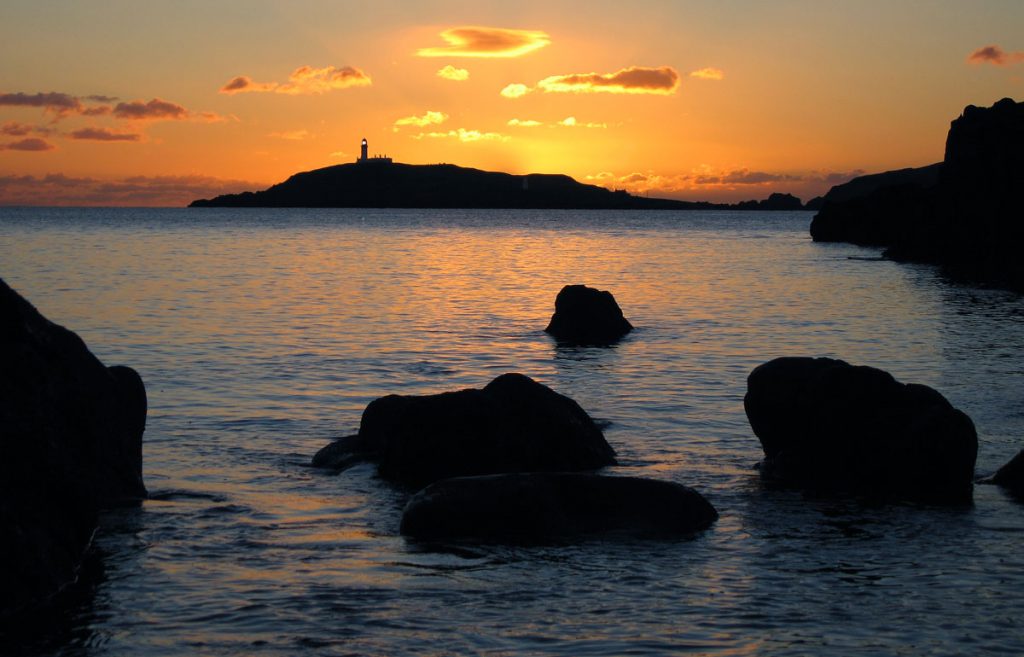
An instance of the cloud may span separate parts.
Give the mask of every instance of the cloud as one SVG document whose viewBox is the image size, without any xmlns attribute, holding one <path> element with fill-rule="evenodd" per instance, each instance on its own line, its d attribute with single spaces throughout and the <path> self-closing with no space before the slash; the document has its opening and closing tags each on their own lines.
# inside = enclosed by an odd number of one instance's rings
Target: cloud
<svg viewBox="0 0 1024 657">
<path fill-rule="evenodd" d="M 546 92 L 571 93 L 598 93 L 670 95 L 676 91 L 679 85 L 679 75 L 673 68 L 666 66 L 656 68 L 630 67 L 608 74 L 588 73 L 551 76 L 538 82 L 537 87 Z"/>
<path fill-rule="evenodd" d="M 584 177 L 588 180 L 604 181 L 616 178 L 613 172 L 603 171 L 596 174 L 591 175 L 587 175 Z"/>
<path fill-rule="evenodd" d="M 0 126 L 0 135 L 11 136 L 25 136 L 35 131 L 42 130 L 41 129 L 29 124 L 24 124 L 13 121 L 9 121 Z"/>
<path fill-rule="evenodd" d="M 735 184 L 744 185 L 761 185 L 769 183 L 788 181 L 798 181 L 804 178 L 790 174 L 754 171 L 744 168 L 710 175 L 706 174 L 697 175 L 692 178 L 693 182 L 699 185 Z"/>
<path fill-rule="evenodd" d="M 137 142 L 142 139 L 142 135 L 137 133 L 128 133 L 111 131 L 104 128 L 83 128 L 70 133 L 70 138 L 76 140 L 87 140 L 113 142 Z"/>
<path fill-rule="evenodd" d="M 475 130 L 468 130 L 461 128 L 445 132 L 440 132 L 420 133 L 412 137 L 418 140 L 426 138 L 436 139 L 437 138 L 454 138 L 461 142 L 496 141 L 508 141 L 511 137 L 499 133 L 491 132 L 482 132 Z"/>
<path fill-rule="evenodd" d="M 292 95 L 319 95 L 330 91 L 359 86 L 368 86 L 372 84 L 370 76 L 357 68 L 346 66 L 339 68 L 328 66 L 321 68 L 315 68 L 307 65 L 295 69 L 289 76 L 288 81 L 283 83 L 269 82 L 256 82 L 246 75 L 233 78 L 220 89 L 220 93 L 231 94 L 254 92 L 269 92 Z"/>
<path fill-rule="evenodd" d="M 500 93 L 503 97 L 510 98 L 518 98 L 531 92 L 533 90 L 526 85 L 519 83 L 512 83 L 503 88 Z"/>
<path fill-rule="evenodd" d="M 1024 62 L 1024 52 L 1020 51 L 1012 52 L 1006 52 L 1000 46 L 992 44 L 978 49 L 971 53 L 967 58 L 968 62 L 974 64 L 983 64 L 987 63 L 997 66 L 1007 66 L 1018 63 Z"/>
<path fill-rule="evenodd" d="M 436 75 L 442 78 L 454 81 L 466 81 L 469 77 L 469 71 L 465 69 L 455 67 L 449 64 L 437 71 Z"/>
<path fill-rule="evenodd" d="M 574 116 L 570 116 L 557 123 L 557 125 L 568 127 L 600 128 L 607 128 L 607 123 L 602 123 L 589 122 L 587 123 L 579 123 Z"/>
<path fill-rule="evenodd" d="M 113 108 L 112 113 L 116 118 L 131 120 L 183 120 L 189 118 L 189 111 L 184 107 L 172 102 L 156 98 L 147 102 L 140 100 L 119 103 Z"/>
<path fill-rule="evenodd" d="M 507 124 L 508 126 L 525 127 L 535 127 L 543 125 L 543 123 L 539 121 L 533 120 L 522 120 L 515 118 L 508 120 Z"/>
<path fill-rule="evenodd" d="M 465 26 L 447 29 L 439 34 L 447 45 L 420 49 L 416 53 L 421 57 L 471 57 L 504 58 L 517 57 L 527 54 L 550 44 L 550 37 L 542 31 L 512 29 L 476 26 Z"/>
<path fill-rule="evenodd" d="M 52 150 L 56 148 L 54 145 L 40 138 L 26 138 L 20 140 L 3 144 L 0 144 L 0 150 L 6 150 L 32 152 L 40 152 Z"/>
<path fill-rule="evenodd" d="M 303 128 L 299 130 L 285 131 L 279 131 L 268 133 L 267 136 L 269 137 L 293 141 L 298 141 L 307 139 L 312 137 L 313 135 Z"/>
<path fill-rule="evenodd" d="M 694 78 L 706 80 L 714 80 L 716 81 L 723 80 L 725 76 L 724 72 L 720 69 L 712 67 L 706 67 L 690 72 L 689 76 Z"/>
<path fill-rule="evenodd" d="M 171 176 L 135 176 L 118 179 L 97 179 L 86 177 L 74 177 L 58 173 L 43 176 L 21 175 L 0 176 L 0 205 L 31 205 L 146 206 L 183 206 L 193 200 L 266 187 L 266 183 L 216 178 L 199 175 Z"/>
<path fill-rule="evenodd" d="M 412 126 L 423 127 L 429 125 L 441 124 L 449 118 L 447 114 L 437 111 L 427 111 L 423 116 L 410 116 L 398 119 L 393 123 L 393 130 L 397 132 L 400 126 Z"/>
<path fill-rule="evenodd" d="M 29 94 L 21 92 L 0 94 L 0 106 L 35 107 L 43 108 L 47 112 L 62 116 L 69 113 L 81 113 L 85 107 L 79 98 L 65 93 L 53 92 Z"/>
<path fill-rule="evenodd" d="M 620 182 L 631 183 L 646 182 L 649 177 L 641 173 L 633 173 L 626 176 L 619 178 Z"/>
</svg>

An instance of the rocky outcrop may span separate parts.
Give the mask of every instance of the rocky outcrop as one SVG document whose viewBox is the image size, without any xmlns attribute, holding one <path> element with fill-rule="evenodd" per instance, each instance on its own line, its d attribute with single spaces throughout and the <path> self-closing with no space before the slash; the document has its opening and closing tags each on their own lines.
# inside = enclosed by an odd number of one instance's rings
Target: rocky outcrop
<svg viewBox="0 0 1024 657">
<path fill-rule="evenodd" d="M 0 432 L 0 542 L 6 555 L 0 564 L 0 590 L 4 590 L 0 613 L 9 613 L 41 602 L 74 580 L 81 559 L 91 539 L 99 509 L 140 499 L 146 494 L 142 479 L 142 441 L 147 409 L 145 388 L 138 374 L 129 367 L 104 367 L 76 334 L 45 319 L 31 304 L 0 280 Z"/>
<path fill-rule="evenodd" d="M 587 535 L 612 533 L 633 536 L 682 536 L 707 528 L 719 517 L 714 507 L 696 491 L 675 483 L 647 479 L 603 476 L 575 473 L 519 473 L 447 479 L 432 484 L 412 497 L 405 508 L 401 523 L 401 534 L 419 538 L 475 538 L 493 540 L 534 541 L 583 537 Z"/>
<path fill-rule="evenodd" d="M 942 164 L 861 177 L 833 189 L 826 195 L 824 205 L 812 221 L 811 234 L 816 241 L 843 241 L 887 247 L 886 255 L 894 259 L 928 262 L 942 265 L 946 271 L 957 278 L 1024 291 L 1024 259 L 1019 255 L 1024 246 L 1024 223 L 1019 221 L 1024 201 L 1024 105 L 1006 97 L 989 108 L 970 106 L 951 125 Z"/>
<path fill-rule="evenodd" d="M 561 342 L 583 345 L 603 345 L 612 343 L 620 339 L 634 328 L 627 319 L 611 293 L 582 285 L 566 285 L 559 292 L 555 301 L 555 312 L 545 330 Z"/>
<path fill-rule="evenodd" d="M 742 201 L 733 206 L 735 210 L 752 211 L 798 211 L 806 209 L 800 198 L 788 193 L 770 193 L 768 198 L 761 200 Z"/>
<path fill-rule="evenodd" d="M 924 385 L 898 383 L 889 373 L 874 368 L 853 366 L 836 359 L 791 357 L 772 360 L 754 369 L 750 375 L 744 405 L 752 429 L 761 442 L 765 455 L 761 475 L 767 480 L 825 492 L 852 492 L 876 499 L 904 499 L 941 503 L 963 503 L 971 499 L 978 438 L 969 416 L 954 408 L 940 393 Z"/>
<path fill-rule="evenodd" d="M 1021 450 L 1007 463 L 1000 468 L 986 483 L 990 483 L 998 485 L 1005 488 L 1018 495 L 1024 496 L 1024 450 Z"/>
<path fill-rule="evenodd" d="M 314 459 L 314 465 L 329 467 L 348 464 L 354 458 L 367 458 L 379 462 L 380 476 L 414 487 L 421 487 L 438 480 L 452 477 L 526 471 L 572 471 L 591 470 L 615 463 L 614 452 L 595 423 L 576 402 L 521 374 L 500 375 L 482 389 L 469 389 L 432 395 L 410 396 L 389 395 L 372 401 L 363 412 L 358 435 L 345 438 L 321 450 Z"/>
</svg>

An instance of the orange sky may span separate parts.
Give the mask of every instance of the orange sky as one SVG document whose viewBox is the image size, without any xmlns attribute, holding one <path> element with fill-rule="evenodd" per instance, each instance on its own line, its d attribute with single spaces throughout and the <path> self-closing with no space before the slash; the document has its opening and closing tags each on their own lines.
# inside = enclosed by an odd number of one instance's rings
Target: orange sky
<svg viewBox="0 0 1024 657">
<path fill-rule="evenodd" d="M 409 163 L 444 162 L 515 173 L 567 173 L 578 180 L 658 196 L 698 200 L 742 200 L 784 190 L 808 199 L 857 173 L 926 164 L 941 159 L 948 123 L 969 103 L 988 105 L 1002 97 L 1024 98 L 1024 2 L 827 3 L 815 2 L 520 2 L 472 6 L 462 2 L 194 2 L 5 2 L 0 9 L 0 204 L 183 205 L 194 198 L 267 186 L 299 171 L 352 161 L 365 135 L 372 151 Z"/>
</svg>

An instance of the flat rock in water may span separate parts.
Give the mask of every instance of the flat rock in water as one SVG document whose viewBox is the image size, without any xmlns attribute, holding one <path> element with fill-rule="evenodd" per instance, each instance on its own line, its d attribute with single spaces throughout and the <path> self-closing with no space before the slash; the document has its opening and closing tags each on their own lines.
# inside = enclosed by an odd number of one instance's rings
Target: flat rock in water
<svg viewBox="0 0 1024 657">
<path fill-rule="evenodd" d="M 641 537 L 669 537 L 686 536 L 710 526 L 718 517 L 717 511 L 704 497 L 690 488 L 671 482 L 629 477 L 611 477 L 582 473 L 516 473 L 499 475 L 453 478 L 436 482 L 413 496 L 403 512 L 401 534 L 418 538 L 473 538 L 490 540 L 533 541 L 613 534 Z"/>
<path fill-rule="evenodd" d="M 584 345 L 603 345 L 612 343 L 620 339 L 634 328 L 627 319 L 611 293 L 582 285 L 565 285 L 557 295 L 555 303 L 555 312 L 545 330 L 561 342 Z"/>
<path fill-rule="evenodd" d="M 0 548 L 5 556 L 0 564 L 0 616 L 39 604 L 73 581 L 95 528 L 98 509 L 140 499 L 147 494 L 142 479 L 142 439 L 147 413 L 146 390 L 139 375 L 130 367 L 105 367 L 74 333 L 45 319 L 33 306 L 0 279 L 0 427 Z"/>
<path fill-rule="evenodd" d="M 940 393 L 924 385 L 899 383 L 889 373 L 870 367 L 857 367 L 836 359 L 791 357 L 772 360 L 752 370 L 743 404 L 752 428 L 761 442 L 765 455 L 762 471 L 764 478 L 813 490 L 856 493 L 879 499 L 903 499 L 939 503 L 963 503 L 971 500 L 978 439 L 969 416 L 954 408 Z"/>
<path fill-rule="evenodd" d="M 615 463 L 615 455 L 600 429 L 576 402 L 521 374 L 510 373 L 499 376 L 482 389 L 468 389 L 431 395 L 413 396 L 391 395 L 372 401 L 363 412 L 358 435 L 345 438 L 321 450 L 314 459 L 314 466 L 343 467 L 359 454 L 378 462 L 381 476 L 410 486 L 421 487 L 438 480 L 451 477 L 526 471 L 572 471 L 591 470 Z"/>
</svg>

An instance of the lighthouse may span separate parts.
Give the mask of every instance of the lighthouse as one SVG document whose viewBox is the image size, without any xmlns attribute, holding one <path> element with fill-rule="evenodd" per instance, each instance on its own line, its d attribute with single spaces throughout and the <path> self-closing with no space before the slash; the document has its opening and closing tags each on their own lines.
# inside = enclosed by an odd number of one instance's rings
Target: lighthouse
<svg viewBox="0 0 1024 657">
<path fill-rule="evenodd" d="M 360 161 L 365 162 L 368 158 L 368 143 L 366 138 L 363 138 L 361 142 L 361 152 Z"/>
<path fill-rule="evenodd" d="M 362 164 L 372 163 L 377 164 L 392 164 L 392 159 L 383 155 L 378 155 L 371 157 L 368 154 L 368 143 L 366 138 L 363 138 L 361 142 L 361 147 L 360 156 L 356 162 Z"/>
</svg>

